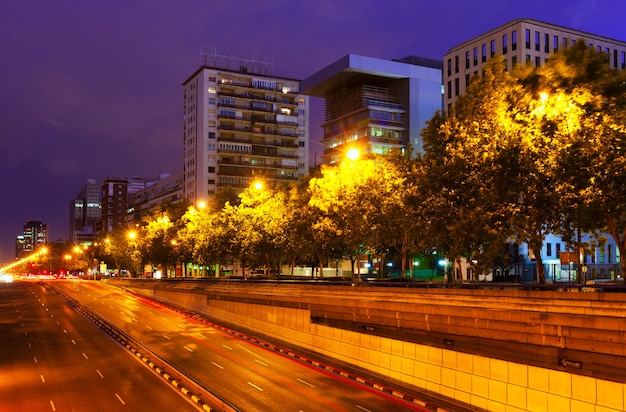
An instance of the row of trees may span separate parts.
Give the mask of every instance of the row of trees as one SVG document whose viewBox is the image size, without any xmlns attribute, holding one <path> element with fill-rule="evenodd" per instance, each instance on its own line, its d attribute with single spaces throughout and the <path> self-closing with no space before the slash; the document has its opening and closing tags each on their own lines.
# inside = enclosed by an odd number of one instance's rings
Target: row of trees
<svg viewBox="0 0 626 412">
<path fill-rule="evenodd" d="M 393 152 L 381 157 L 345 161 L 337 166 L 322 166 L 319 172 L 290 187 L 250 187 L 237 196 L 229 192 L 220 193 L 207 207 L 181 206 L 158 210 L 143 220 L 137 238 L 130 247 L 128 238 L 116 241 L 126 246 L 124 256 L 168 267 L 180 261 L 208 265 L 236 260 L 245 267 L 274 272 L 279 265 L 313 263 L 321 267 L 330 260 L 349 259 L 359 278 L 358 257 L 366 252 L 378 256 L 382 263 L 392 255 L 401 257 L 403 275 L 407 270 L 407 256 L 435 250 L 445 253 L 459 267 L 462 257 L 473 263 L 477 272 L 489 270 L 507 242 L 527 243 L 537 260 L 539 282 L 546 282 L 540 252 L 547 232 L 560 235 L 573 246 L 580 245 L 580 232 L 591 233 L 599 245 L 604 241 L 601 233 L 610 233 L 618 246 L 622 267 L 626 256 L 626 71 L 609 68 L 607 56 L 580 42 L 566 50 L 552 55 L 542 67 L 517 66 L 508 71 L 503 58 L 493 58 L 481 74 L 472 78 L 467 91 L 449 110 L 437 113 L 422 132 L 424 154 L 411 158 L 404 152 Z"/>
</svg>

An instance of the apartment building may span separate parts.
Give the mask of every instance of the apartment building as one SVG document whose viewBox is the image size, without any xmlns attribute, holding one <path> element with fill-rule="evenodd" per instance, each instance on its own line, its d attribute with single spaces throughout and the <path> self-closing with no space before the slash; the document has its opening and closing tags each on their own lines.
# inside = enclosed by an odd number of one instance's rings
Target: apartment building
<svg viewBox="0 0 626 412">
<path fill-rule="evenodd" d="M 205 52 L 203 56 L 203 64 L 184 82 L 183 153 L 183 195 L 192 203 L 205 200 L 226 186 L 240 192 L 257 179 L 263 179 L 266 185 L 273 186 L 293 182 L 308 173 L 309 165 L 308 145 L 309 97 L 299 94 L 299 80 L 273 76 L 273 64 L 251 57 L 222 55 Z"/>
<path fill-rule="evenodd" d="M 347 151 L 353 147 L 366 154 L 384 154 L 394 148 L 404 148 L 410 143 L 414 152 L 421 152 L 422 148 L 420 133 L 425 124 L 442 106 L 442 61 L 411 56 L 398 60 L 388 60 L 349 54 L 315 73 L 302 82 L 302 93 L 325 99 L 325 115 L 323 127 L 324 163 L 333 164 L 341 161 Z"/>
<path fill-rule="evenodd" d="M 449 108 L 459 95 L 464 94 L 472 76 L 480 73 L 481 67 L 496 55 L 504 56 L 506 64 L 510 68 L 517 64 L 529 63 L 539 67 L 550 54 L 567 48 L 580 39 L 584 39 L 590 46 L 607 54 L 610 67 L 621 69 L 626 68 L 626 42 L 617 40 L 531 19 L 519 19 L 507 23 L 452 48 L 444 57 L 444 68 L 443 75 L 445 91 L 444 102 L 444 107 Z"/>
</svg>

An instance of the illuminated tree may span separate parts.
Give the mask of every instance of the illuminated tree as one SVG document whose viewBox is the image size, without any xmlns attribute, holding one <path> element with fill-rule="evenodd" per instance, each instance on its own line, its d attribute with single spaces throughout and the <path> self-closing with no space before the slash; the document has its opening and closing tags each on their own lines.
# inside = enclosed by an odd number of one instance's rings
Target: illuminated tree
<svg viewBox="0 0 626 412">
<path fill-rule="evenodd" d="M 278 272 L 283 255 L 288 243 L 290 214 L 286 204 L 287 200 L 287 193 L 280 188 L 273 189 L 262 185 L 254 185 L 240 193 L 240 204 L 233 206 L 228 203 L 224 206 L 223 211 L 228 233 L 231 240 L 230 251 L 245 268 L 262 268 L 265 274 L 274 271 Z"/>
<path fill-rule="evenodd" d="M 392 231 L 401 228 L 396 224 L 400 216 L 404 216 L 405 179 L 393 164 L 381 158 L 360 160 L 347 160 L 336 166 L 322 166 L 322 177 L 311 179 L 309 185 L 310 205 L 313 209 L 313 228 L 316 238 L 320 243 L 324 255 L 350 259 L 354 270 L 355 262 L 359 262 L 360 256 L 369 251 L 377 254 L 383 263 L 391 248 L 403 243 L 401 239 L 399 243 L 391 238 L 399 234 Z M 360 265 L 357 265 L 356 277 L 360 279 Z"/>
<path fill-rule="evenodd" d="M 579 240 L 570 242 L 580 244 L 580 232 L 608 231 L 614 239 L 619 250 L 622 269 L 626 261 L 626 176 L 626 148 L 625 144 L 626 126 L 626 73 L 610 67 L 607 55 L 587 46 L 582 40 L 565 52 L 557 54 L 536 72 L 534 87 L 542 91 L 544 110 L 543 126 L 546 133 L 554 140 L 562 143 L 553 147 L 558 149 L 556 154 L 557 162 L 556 173 L 560 182 L 557 189 L 562 199 L 563 234 L 571 239 L 577 234 Z"/>
</svg>

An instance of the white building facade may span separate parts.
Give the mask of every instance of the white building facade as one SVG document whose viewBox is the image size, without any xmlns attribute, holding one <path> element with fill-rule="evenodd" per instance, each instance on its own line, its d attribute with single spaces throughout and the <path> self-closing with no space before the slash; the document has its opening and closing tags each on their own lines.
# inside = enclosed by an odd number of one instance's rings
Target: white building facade
<svg viewBox="0 0 626 412">
<path fill-rule="evenodd" d="M 420 131 L 436 112 L 442 108 L 442 88 L 441 61 L 412 56 L 397 60 L 388 60 L 349 54 L 315 73 L 302 82 L 303 93 L 325 99 L 325 117 L 323 126 L 324 164 L 334 164 L 340 162 L 350 148 L 355 148 L 363 153 L 381 155 L 395 148 L 404 148 L 411 145 L 414 153 L 422 151 Z"/>
<path fill-rule="evenodd" d="M 518 19 L 505 24 L 450 49 L 444 57 L 444 68 L 443 72 L 445 92 L 444 101 L 444 107 L 448 108 L 456 99 L 460 95 L 465 93 L 469 81 L 472 76 L 481 72 L 481 68 L 495 55 L 502 55 L 505 59 L 506 65 L 510 68 L 517 64 L 531 63 L 535 66 L 541 66 L 550 54 L 567 48 L 580 39 L 584 39 L 588 45 L 608 54 L 610 68 L 626 69 L 626 42 L 621 41 L 531 19 Z"/>
<path fill-rule="evenodd" d="M 307 96 L 299 95 L 299 80 L 276 77 L 271 74 L 273 65 L 252 59 L 236 58 L 206 53 L 204 57 L 204 64 L 184 82 L 183 153 L 183 196 L 193 204 L 207 199 L 218 192 L 220 188 L 230 187 L 239 192 L 259 178 L 272 187 L 277 185 L 296 181 L 308 173 L 309 167 L 308 145 L 309 101 Z"/>
</svg>

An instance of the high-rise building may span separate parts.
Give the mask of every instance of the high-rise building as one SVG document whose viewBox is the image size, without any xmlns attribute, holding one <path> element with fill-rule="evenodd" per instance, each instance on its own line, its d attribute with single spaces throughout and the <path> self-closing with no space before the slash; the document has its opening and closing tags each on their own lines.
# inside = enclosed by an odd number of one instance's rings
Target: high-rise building
<svg viewBox="0 0 626 412">
<path fill-rule="evenodd" d="M 125 218 L 127 213 L 128 203 L 128 182 L 126 178 L 117 178 L 110 177 L 105 178 L 101 190 L 101 200 L 102 210 L 100 231 L 107 233 L 112 231 L 119 226 L 125 225 L 126 221 Z"/>
<path fill-rule="evenodd" d="M 83 187 L 78 192 L 75 199 L 70 202 L 70 218 L 69 239 L 76 244 L 91 243 L 95 240 L 96 228 L 97 223 L 101 216 L 101 207 L 100 198 L 101 192 L 100 188 L 94 179 L 89 179 Z"/>
<path fill-rule="evenodd" d="M 308 134 L 309 106 L 308 97 L 299 93 L 299 80 L 272 76 L 273 65 L 256 59 L 203 53 L 203 65 L 184 81 L 183 154 L 183 196 L 192 203 L 206 199 L 222 188 L 229 187 L 239 191 L 248 186 L 256 179 L 262 179 L 269 185 L 293 182 L 308 173 Z"/>
<path fill-rule="evenodd" d="M 464 94 L 471 77 L 481 72 L 481 68 L 491 58 L 496 55 L 504 56 L 506 64 L 510 68 L 517 64 L 529 63 L 539 67 L 550 54 L 565 49 L 575 43 L 582 38 L 589 46 L 607 54 L 610 67 L 621 69 L 626 68 L 626 42 L 621 41 L 531 19 L 519 19 L 507 23 L 450 49 L 444 57 L 444 82 L 445 90 L 444 107 L 449 108 L 459 95 Z"/>
<path fill-rule="evenodd" d="M 19 259 L 30 254 L 40 247 L 48 243 L 48 226 L 41 221 L 33 221 L 29 220 L 23 227 L 23 235 L 18 235 L 16 238 L 16 259 Z"/>
<path fill-rule="evenodd" d="M 142 178 L 138 177 L 128 178 L 122 178 L 108 177 L 104 179 L 101 189 L 101 201 L 102 209 L 101 218 L 96 233 L 113 231 L 117 227 L 122 226 L 126 227 L 135 219 L 135 214 L 130 206 L 134 198 L 134 194 L 143 190 L 150 185 L 155 183 L 159 179 Z"/>
<path fill-rule="evenodd" d="M 302 93 L 312 96 L 325 98 L 325 115 L 323 127 L 324 163 L 331 164 L 338 162 L 344 157 L 347 150 L 354 147 L 365 153 L 384 154 L 394 148 L 406 148 L 410 142 L 414 152 L 421 152 L 422 148 L 420 133 L 425 124 L 442 106 L 442 61 L 411 56 L 398 60 L 388 60 L 349 54 L 312 75 L 302 82 Z"/>
</svg>

